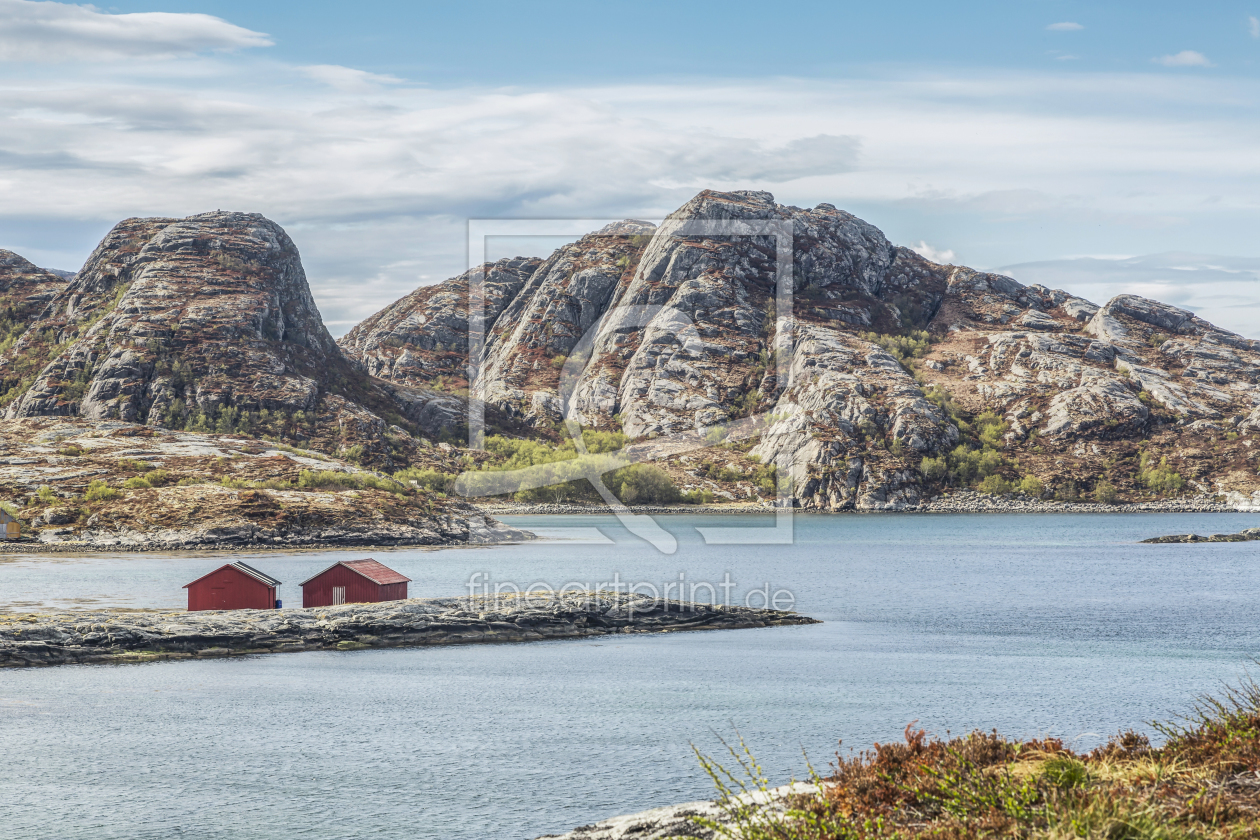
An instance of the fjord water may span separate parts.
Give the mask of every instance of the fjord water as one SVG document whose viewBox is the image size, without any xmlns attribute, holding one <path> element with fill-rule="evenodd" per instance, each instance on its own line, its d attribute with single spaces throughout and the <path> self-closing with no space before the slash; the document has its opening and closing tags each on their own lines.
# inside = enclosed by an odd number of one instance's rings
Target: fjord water
<svg viewBox="0 0 1260 840">
<path fill-rule="evenodd" d="M 843 737 L 845 750 L 896 739 L 910 720 L 938 734 L 994 728 L 1013 736 L 1057 735 L 1088 749 L 1119 729 L 1186 711 L 1196 695 L 1238 679 L 1260 648 L 1260 544 L 1138 545 L 1136 540 L 1166 533 L 1235 531 L 1258 524 L 1254 514 L 1149 515 L 797 515 L 793 545 L 705 545 L 694 527 L 765 525 L 765 517 L 660 516 L 680 544 L 676 554 L 663 555 L 604 517 L 518 517 L 510 523 L 546 534 L 559 527 L 600 528 L 609 543 L 549 542 L 499 548 L 377 552 L 375 557 L 413 578 L 411 595 L 461 595 L 473 572 L 516 584 L 621 581 L 735 581 L 734 601 L 753 588 L 790 589 L 798 609 L 827 623 L 808 627 L 600 638 L 567 642 L 297 654 L 115 666 L 79 666 L 0 672 L 0 835 L 13 838 L 532 838 L 618 814 L 712 795 L 689 746 L 713 753 L 739 729 L 776 783 L 804 772 L 803 750 L 823 770 Z M 227 557 L 98 556 L 0 557 L 0 606 L 181 606 L 183 585 Z M 336 560 L 364 552 L 234 555 L 283 579 L 286 604 L 300 604 L 296 583 Z"/>
</svg>

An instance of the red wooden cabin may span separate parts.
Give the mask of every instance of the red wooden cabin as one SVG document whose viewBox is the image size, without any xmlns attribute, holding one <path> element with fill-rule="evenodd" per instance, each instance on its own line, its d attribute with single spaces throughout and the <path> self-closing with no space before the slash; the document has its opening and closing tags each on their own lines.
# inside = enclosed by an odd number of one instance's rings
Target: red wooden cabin
<svg viewBox="0 0 1260 840">
<path fill-rule="evenodd" d="M 281 582 L 260 571 L 240 562 L 234 562 L 223 566 L 185 586 L 188 591 L 188 610 L 273 609 L 278 607 L 277 588 Z"/>
<path fill-rule="evenodd" d="M 341 561 L 324 570 L 301 584 L 303 592 L 303 607 L 331 606 L 349 603 L 371 603 L 407 599 L 407 585 L 410 579 L 372 559 Z"/>
</svg>

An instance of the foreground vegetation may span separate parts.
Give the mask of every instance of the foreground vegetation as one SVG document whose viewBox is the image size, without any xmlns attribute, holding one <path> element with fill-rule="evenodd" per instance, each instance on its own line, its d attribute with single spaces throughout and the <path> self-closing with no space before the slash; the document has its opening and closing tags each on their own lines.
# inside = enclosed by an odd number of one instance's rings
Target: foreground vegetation
<svg viewBox="0 0 1260 840">
<path fill-rule="evenodd" d="M 981 731 L 940 741 L 909 724 L 903 742 L 883 745 L 838 763 L 827 779 L 813 773 L 817 791 L 792 797 L 782 811 L 764 810 L 740 794 L 770 792 L 763 772 L 742 742 L 731 748 L 731 770 L 701 755 L 701 763 L 717 784 L 726 819 L 703 822 L 716 836 L 741 840 L 874 840 L 880 838 L 1091 838 L 1102 840 L 1177 840 L 1260 837 L 1260 687 L 1248 680 L 1240 689 L 1228 689 L 1223 699 L 1204 698 L 1189 717 L 1175 724 L 1154 724 L 1164 743 L 1156 748 L 1144 735 L 1128 730 L 1094 751 L 1079 755 L 1057 739 L 1018 741 Z"/>
</svg>

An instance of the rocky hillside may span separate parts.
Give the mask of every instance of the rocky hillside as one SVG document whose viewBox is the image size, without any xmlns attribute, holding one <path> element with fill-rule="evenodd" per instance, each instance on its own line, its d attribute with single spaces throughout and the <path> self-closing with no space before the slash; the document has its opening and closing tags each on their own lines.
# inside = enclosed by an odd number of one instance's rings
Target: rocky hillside
<svg viewBox="0 0 1260 840">
<path fill-rule="evenodd" d="M 801 506 L 824 509 L 901 509 L 961 489 L 1038 499 L 1146 502 L 1189 495 L 1260 508 L 1255 436 L 1260 430 L 1260 342 L 1223 331 L 1183 310 L 1129 295 L 1098 305 L 1071 294 L 931 261 L 892 243 L 874 226 L 826 203 L 810 209 L 778 205 L 768 193 L 704 191 L 657 226 L 634 220 L 611 225 L 543 258 L 506 259 L 410 294 L 333 342 L 315 308 L 296 247 L 278 225 L 256 214 L 214 212 L 181 219 L 129 219 L 114 227 L 78 273 L 67 278 L 0 251 L 0 409 L 8 419 L 53 417 L 279 441 L 392 472 L 433 466 L 434 439 L 459 442 L 467 415 L 470 294 L 481 288 L 485 343 L 472 389 L 500 434 L 487 454 L 465 452 L 426 480 L 429 489 L 449 491 L 454 474 L 471 465 L 540 466 L 582 453 L 559 445 L 566 416 L 594 432 L 586 449 L 607 455 L 628 444 L 653 453 L 660 470 L 621 471 L 609 487 L 630 487 L 639 501 L 769 500 L 775 496 L 775 463 L 788 473 L 781 485 Z M 792 253 L 780 254 L 765 222 L 792 231 Z M 580 478 L 541 498 L 558 502 L 587 484 Z M 790 290 L 776 279 L 790 268 Z"/>
<path fill-rule="evenodd" d="M 469 280 L 475 276 L 482 289 L 484 327 L 492 329 L 509 303 L 517 299 L 523 287 L 542 261 L 530 258 L 514 258 L 491 263 L 440 284 L 422 287 L 356 326 L 339 341 L 343 350 L 371 375 L 402 384 L 451 390 L 466 389 L 469 341 L 468 310 Z"/>
<path fill-rule="evenodd" d="M 121 421 L 45 418 L 7 420 L 0 424 L 0 504 L 21 521 L 24 542 L 0 544 L 23 552 L 31 541 L 68 550 L 228 548 L 241 546 L 420 545 L 502 541 L 526 536 L 486 518 L 460 500 L 421 487 L 400 473 L 392 479 L 320 453 L 240 436 L 176 432 Z M 465 465 L 454 448 L 444 444 L 424 451 L 428 470 L 456 471 Z"/>
<path fill-rule="evenodd" d="M 523 259 L 486 267 L 496 283 L 491 293 L 480 389 L 488 404 L 533 426 L 538 437 L 552 436 L 562 415 L 636 441 L 698 432 L 716 442 L 733 423 L 756 427 L 746 442 L 666 459 L 666 471 L 685 488 L 720 488 L 753 477 L 761 465 L 778 461 L 791 472 L 791 492 L 799 505 L 827 509 L 897 509 L 957 487 L 1043 498 L 1141 501 L 1197 492 L 1260 508 L 1255 432 L 1260 432 L 1260 342 L 1220 330 L 1180 309 L 1125 295 L 1100 306 L 1073 295 L 955 266 L 938 265 L 889 242 L 878 229 L 826 203 L 810 210 L 778 205 L 768 193 L 704 191 L 658 228 L 632 222 L 592 234 L 532 268 Z M 410 385 L 430 384 L 462 366 L 458 357 L 432 364 L 433 347 L 460 347 L 457 307 L 469 279 L 465 276 L 417 293 L 363 324 L 342 342 L 343 349 L 374 374 Z M 786 222 L 793 230 L 791 313 L 776 310 L 776 251 L 773 237 L 696 235 L 685 228 L 693 222 Z M 746 480 L 737 495 L 767 492 Z M 561 386 L 566 362 L 575 375 Z"/>
<path fill-rule="evenodd" d="M 8 418 L 55 416 L 140 423 L 168 429 L 270 436 L 392 467 L 412 462 L 418 435 L 434 435 L 466 414 L 459 399 L 366 378 L 345 358 L 325 328 L 310 292 L 296 247 L 280 226 L 256 214 L 213 212 L 180 219 L 128 219 L 113 228 L 69 283 L 15 257 L 0 264 L 0 288 L 11 311 L 9 337 L 0 347 L 0 407 Z"/>
</svg>

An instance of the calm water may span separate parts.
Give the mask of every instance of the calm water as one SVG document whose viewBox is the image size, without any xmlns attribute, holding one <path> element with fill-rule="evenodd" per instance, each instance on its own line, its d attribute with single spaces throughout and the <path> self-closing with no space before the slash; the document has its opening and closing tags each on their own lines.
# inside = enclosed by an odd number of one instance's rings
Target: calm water
<svg viewBox="0 0 1260 840">
<path fill-rule="evenodd" d="M 824 766 L 843 737 L 845 750 L 896 738 L 911 719 L 935 733 L 994 727 L 1014 736 L 1056 734 L 1089 748 L 1116 730 L 1185 710 L 1195 695 L 1236 679 L 1260 648 L 1260 543 L 1192 546 L 1139 546 L 1135 540 L 1162 533 L 1231 531 L 1258 525 L 1254 514 L 1121 516 L 798 516 L 794 546 L 705 546 L 694 525 L 755 525 L 758 521 L 679 516 L 662 519 L 681 542 L 677 553 L 664 556 L 602 517 L 513 518 L 513 524 L 545 532 L 560 526 L 600 527 L 608 544 L 552 543 L 490 549 L 378 552 L 375 556 L 413 578 L 412 595 L 462 595 L 473 572 L 516 584 L 622 581 L 734 581 L 734 599 L 765 584 L 795 593 L 798 609 L 827 623 L 810 627 L 499 646 L 295 654 L 225 660 L 0 672 L 0 836 L 8 838 L 534 838 L 612 815 L 711 795 L 689 746 L 712 752 L 739 728 L 776 781 L 803 772 L 802 749 Z M 106 556 L 0 559 L 0 604 L 181 606 L 184 584 L 223 561 L 223 557 Z M 299 603 L 298 582 L 349 552 L 244 557 L 285 581 L 282 598 Z"/>
</svg>

